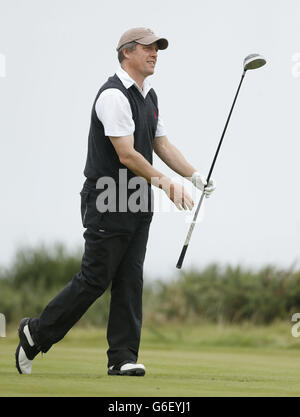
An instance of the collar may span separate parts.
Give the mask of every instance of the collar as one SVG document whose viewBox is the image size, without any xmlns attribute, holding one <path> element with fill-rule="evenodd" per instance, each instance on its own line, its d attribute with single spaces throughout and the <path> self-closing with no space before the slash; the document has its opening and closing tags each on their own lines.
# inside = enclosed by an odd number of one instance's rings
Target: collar
<svg viewBox="0 0 300 417">
<path fill-rule="evenodd" d="M 144 81 L 142 90 L 139 86 L 138 86 L 134 79 L 132 79 L 128 73 L 120 66 L 116 73 L 116 74 L 126 89 L 130 88 L 133 84 L 134 85 L 145 99 L 150 89 L 152 88 L 150 83 L 146 78 Z"/>
</svg>

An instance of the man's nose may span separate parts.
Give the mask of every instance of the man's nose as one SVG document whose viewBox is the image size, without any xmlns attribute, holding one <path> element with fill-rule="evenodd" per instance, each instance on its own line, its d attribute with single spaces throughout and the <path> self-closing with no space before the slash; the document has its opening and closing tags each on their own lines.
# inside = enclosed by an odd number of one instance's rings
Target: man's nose
<svg viewBox="0 0 300 417">
<path fill-rule="evenodd" d="M 152 57 L 155 57 L 156 58 L 158 54 L 158 51 L 155 49 L 154 48 L 151 52 Z"/>
</svg>

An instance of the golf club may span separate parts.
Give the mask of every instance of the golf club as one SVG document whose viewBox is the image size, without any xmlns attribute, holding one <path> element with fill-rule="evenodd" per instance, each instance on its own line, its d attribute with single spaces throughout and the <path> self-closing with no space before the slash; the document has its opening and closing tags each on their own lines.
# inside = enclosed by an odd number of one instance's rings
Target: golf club
<svg viewBox="0 0 300 417">
<path fill-rule="evenodd" d="M 258 54 L 252 54 L 247 56 L 244 60 L 243 67 L 243 73 L 229 113 L 222 135 L 220 140 L 211 166 L 206 181 L 208 185 L 210 179 L 218 156 L 225 134 L 232 112 L 240 90 L 243 80 L 247 70 L 251 70 L 259 68 L 266 64 L 265 58 Z M 186 252 L 190 241 L 193 230 L 195 226 L 197 217 L 199 212 L 205 195 L 203 191 L 199 202 L 192 221 L 188 231 L 187 236 L 180 255 L 176 267 L 179 269 L 181 269 Z"/>
</svg>

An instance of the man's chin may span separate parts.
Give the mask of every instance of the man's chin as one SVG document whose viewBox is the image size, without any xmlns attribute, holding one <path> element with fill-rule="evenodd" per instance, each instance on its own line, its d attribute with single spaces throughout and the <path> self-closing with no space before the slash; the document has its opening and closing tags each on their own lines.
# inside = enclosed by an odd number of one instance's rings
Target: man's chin
<svg viewBox="0 0 300 417">
<path fill-rule="evenodd" d="M 155 70 L 155 68 L 151 69 L 153 70 L 149 70 L 147 71 L 147 75 L 145 76 L 150 76 L 154 74 Z"/>
</svg>

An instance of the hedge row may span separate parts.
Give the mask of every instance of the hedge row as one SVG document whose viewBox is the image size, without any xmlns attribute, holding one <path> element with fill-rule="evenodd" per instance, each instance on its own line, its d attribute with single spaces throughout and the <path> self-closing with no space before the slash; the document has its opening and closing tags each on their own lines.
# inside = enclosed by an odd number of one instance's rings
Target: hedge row
<svg viewBox="0 0 300 417">
<path fill-rule="evenodd" d="M 300 312 L 300 271 L 279 269 L 273 266 L 268 266 L 257 271 L 252 270 L 241 267 L 222 266 L 214 264 L 198 271 L 194 270 L 177 273 L 176 278 L 163 281 L 150 281 L 145 277 L 143 302 L 144 308 L 144 322 L 153 324 L 171 322 L 176 321 L 182 323 L 204 320 L 215 322 L 239 323 L 245 321 L 262 324 L 267 324 L 277 319 L 289 320 L 294 312 Z M 36 248 L 19 249 L 11 266 L 0 270 L 0 312 L 5 314 L 8 323 L 16 323 L 24 316 L 37 316 L 54 295 L 80 270 L 81 253 L 68 253 L 61 244 L 50 248 L 43 246 Z M 107 321 L 110 299 L 108 290 L 89 310 L 81 320 L 82 324 L 90 324 L 105 325 Z"/>
</svg>

